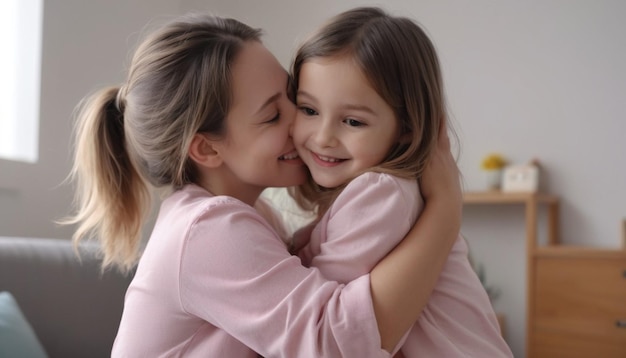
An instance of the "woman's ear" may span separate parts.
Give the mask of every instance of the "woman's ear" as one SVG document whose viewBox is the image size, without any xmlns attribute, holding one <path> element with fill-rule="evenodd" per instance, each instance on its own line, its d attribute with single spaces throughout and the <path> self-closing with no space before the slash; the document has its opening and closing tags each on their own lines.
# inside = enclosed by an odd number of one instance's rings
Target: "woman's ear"
<svg viewBox="0 0 626 358">
<path fill-rule="evenodd" d="M 192 139 L 189 149 L 188 155 L 197 165 L 209 168 L 216 168 L 220 166 L 223 161 L 219 153 L 215 147 L 215 142 L 209 139 L 207 135 L 200 133 L 196 133 Z"/>
</svg>

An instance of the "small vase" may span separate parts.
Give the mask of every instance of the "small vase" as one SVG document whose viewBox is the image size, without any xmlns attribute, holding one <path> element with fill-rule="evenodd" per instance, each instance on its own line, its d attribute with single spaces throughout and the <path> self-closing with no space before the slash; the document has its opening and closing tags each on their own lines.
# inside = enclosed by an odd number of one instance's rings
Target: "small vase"
<svg viewBox="0 0 626 358">
<path fill-rule="evenodd" d="M 502 174 L 502 170 L 498 169 L 495 169 L 486 171 L 487 189 L 490 190 L 500 190 L 501 186 Z"/>
</svg>

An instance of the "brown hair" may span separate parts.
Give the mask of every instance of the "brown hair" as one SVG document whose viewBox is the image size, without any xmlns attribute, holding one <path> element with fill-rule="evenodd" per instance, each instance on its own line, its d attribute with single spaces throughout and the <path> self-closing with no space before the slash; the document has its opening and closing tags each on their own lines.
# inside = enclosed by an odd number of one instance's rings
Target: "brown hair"
<svg viewBox="0 0 626 358">
<path fill-rule="evenodd" d="M 127 271 L 137 263 L 143 224 L 151 206 L 151 188 L 174 190 L 197 180 L 195 169 L 187 154 L 192 137 L 199 131 L 223 137 L 225 129 L 224 121 L 231 103 L 231 64 L 245 41 L 259 41 L 261 32 L 235 20 L 206 15 L 189 14 L 167 24 L 149 36 L 140 44 L 133 57 L 126 82 L 118 87 L 105 88 L 84 99 L 77 108 L 75 135 L 75 159 L 70 178 L 76 182 L 76 214 L 63 222 L 79 225 L 73 237 L 75 244 L 87 237 L 94 237 L 101 242 L 104 255 L 103 268 L 114 264 Z"/>
<path fill-rule="evenodd" d="M 383 162 L 371 170 L 389 173 L 401 177 L 419 179 L 434 148 L 442 121 L 446 118 L 442 78 L 438 59 L 434 46 L 424 31 L 412 19 L 391 16 L 376 7 L 361 7 L 344 12 L 332 18 L 301 46 L 297 52 L 292 67 L 294 87 L 298 88 L 300 71 L 304 63 L 312 58 L 324 57 L 351 56 L 377 93 L 392 107 L 399 124 L 401 136 L 409 136 L 410 140 L 401 142 L 392 148 Z M 316 209 L 321 216 L 345 185 L 338 188 L 324 188 L 316 185 L 309 173 L 308 182 L 290 192 L 298 203 L 306 209 Z"/>
</svg>

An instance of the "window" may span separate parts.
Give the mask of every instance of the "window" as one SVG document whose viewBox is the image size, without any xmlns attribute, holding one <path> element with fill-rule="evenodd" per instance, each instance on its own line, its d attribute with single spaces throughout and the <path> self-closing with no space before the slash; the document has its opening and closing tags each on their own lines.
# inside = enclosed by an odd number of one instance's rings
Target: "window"
<svg viewBox="0 0 626 358">
<path fill-rule="evenodd" d="M 41 47 L 43 12 L 43 0 L 0 0 L 0 45 L 3 49 L 3 53 L 0 57 L 0 89 L 0 158 L 28 162 L 36 162 L 38 158 L 38 144 L 41 56 Z"/>
</svg>

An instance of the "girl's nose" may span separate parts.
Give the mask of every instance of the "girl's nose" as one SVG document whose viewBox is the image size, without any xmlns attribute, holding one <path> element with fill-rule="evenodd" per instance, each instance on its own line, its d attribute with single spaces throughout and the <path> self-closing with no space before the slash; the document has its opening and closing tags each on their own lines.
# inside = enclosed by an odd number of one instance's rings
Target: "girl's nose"
<svg viewBox="0 0 626 358">
<path fill-rule="evenodd" d="M 320 118 L 319 125 L 313 137 L 316 144 L 320 147 L 332 147 L 336 145 L 337 141 L 334 128 L 332 125 L 331 121 L 324 119 Z"/>
</svg>

